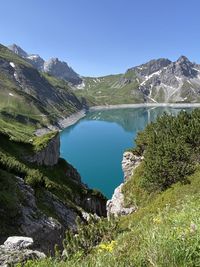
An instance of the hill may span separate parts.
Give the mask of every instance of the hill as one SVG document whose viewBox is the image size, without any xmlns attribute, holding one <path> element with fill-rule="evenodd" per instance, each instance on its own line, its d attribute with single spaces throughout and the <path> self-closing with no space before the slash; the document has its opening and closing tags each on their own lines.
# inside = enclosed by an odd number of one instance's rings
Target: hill
<svg viewBox="0 0 200 267">
<path fill-rule="evenodd" d="M 98 105 L 123 104 L 140 103 L 174 103 L 189 102 L 187 103 L 199 102 L 200 98 L 200 94 L 199 90 L 200 86 L 200 65 L 190 62 L 185 56 L 181 56 L 177 61 L 173 62 L 167 59 L 162 59 L 152 60 L 144 64 L 128 69 L 124 74 L 104 76 L 105 77 L 91 78 L 84 78 L 82 84 L 76 87 L 75 93 L 79 96 L 85 97 L 87 100 L 89 105 L 93 106 Z"/>
</svg>

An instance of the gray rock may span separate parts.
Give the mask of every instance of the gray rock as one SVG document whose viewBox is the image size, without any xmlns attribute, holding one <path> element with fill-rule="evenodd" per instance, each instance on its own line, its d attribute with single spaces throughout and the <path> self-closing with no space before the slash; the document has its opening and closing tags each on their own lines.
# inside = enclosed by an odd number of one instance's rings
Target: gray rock
<svg viewBox="0 0 200 267">
<path fill-rule="evenodd" d="M 139 77 L 148 76 L 152 74 L 169 65 L 171 62 L 170 60 L 163 58 L 159 58 L 161 59 L 153 60 L 152 60 L 144 64 L 131 68 L 127 70 L 127 73 L 131 72 L 135 72 Z"/>
<path fill-rule="evenodd" d="M 73 85 L 77 85 L 81 84 L 83 80 L 80 77 L 71 67 L 69 67 L 67 63 L 59 60 L 58 58 L 52 58 L 45 62 L 43 58 L 36 54 L 30 54 L 26 53 L 23 49 L 15 44 L 8 46 L 9 49 L 18 55 L 23 58 L 28 62 L 35 68 L 40 71 L 46 72 L 55 77 L 61 79 L 65 80 L 72 83 Z"/>
<path fill-rule="evenodd" d="M 143 157 L 137 156 L 132 153 L 133 152 L 127 151 L 123 153 L 122 167 L 124 174 L 124 178 L 125 182 L 121 184 L 116 188 L 112 197 L 112 199 L 108 200 L 107 203 L 106 207 L 107 211 L 107 216 L 109 217 L 112 215 L 116 216 L 127 215 L 136 211 L 138 207 L 128 207 L 130 208 L 125 207 L 124 200 L 124 196 L 122 192 L 122 189 L 124 185 L 128 180 L 134 173 L 135 170 L 143 160 Z"/>
<path fill-rule="evenodd" d="M 33 245 L 33 239 L 28 237 L 16 236 L 11 236 L 5 241 L 3 245 L 0 246 L 0 266 L 5 267 L 13 266 L 18 263 L 24 263 L 28 260 L 41 259 L 46 257 L 46 255 L 40 251 L 27 249 L 29 247 Z"/>
<path fill-rule="evenodd" d="M 4 242 L 4 246 L 9 249 L 23 249 L 31 247 L 33 244 L 33 239 L 29 237 L 15 236 L 11 236 L 13 237 L 8 237 L 6 241 Z"/>
<path fill-rule="evenodd" d="M 60 137 L 58 133 L 54 138 L 52 138 L 46 147 L 40 151 L 31 156 L 28 156 L 26 157 L 27 161 L 34 163 L 36 163 L 39 165 L 53 166 L 54 165 L 58 163 L 58 161 L 60 154 Z"/>
<path fill-rule="evenodd" d="M 116 188 L 112 197 L 112 199 L 107 201 L 107 207 L 106 205 L 107 210 L 107 214 L 108 218 L 112 215 L 116 216 L 127 215 L 136 211 L 137 208 L 136 207 L 132 207 L 128 208 L 124 207 L 124 196 L 122 192 L 122 188 L 124 184 L 123 182 L 121 185 Z"/>
<path fill-rule="evenodd" d="M 34 248 L 38 249 L 45 252 L 45 253 L 49 252 L 53 252 L 55 243 L 61 244 L 61 238 L 64 237 L 64 228 L 59 221 L 44 214 L 38 207 L 36 203 L 35 192 L 30 186 L 25 184 L 23 179 L 16 177 L 19 190 L 20 193 L 23 197 L 23 202 L 21 203 L 19 212 L 20 216 L 16 219 L 15 223 L 16 227 L 16 234 L 20 235 L 27 236 L 34 238 Z M 48 199 L 50 206 L 52 202 L 51 199 Z M 67 209 L 67 207 L 64 208 Z"/>
<path fill-rule="evenodd" d="M 143 159 L 143 157 L 134 155 L 132 152 L 126 151 L 128 152 L 124 152 L 122 162 L 122 169 L 124 173 L 124 179 L 125 181 L 129 179 L 133 174 L 135 169 L 136 169 Z"/>
<path fill-rule="evenodd" d="M 33 66 L 34 67 L 40 71 L 43 71 L 44 69 L 44 63 L 45 61 L 38 55 L 34 54 L 32 55 L 28 55 L 27 58 L 27 62 L 28 60 L 30 64 L 31 63 Z"/>
<path fill-rule="evenodd" d="M 13 45 L 9 45 L 8 48 L 13 52 L 21 57 L 26 58 L 28 55 L 22 48 L 15 44 L 11 44 Z"/>
<path fill-rule="evenodd" d="M 82 82 L 82 80 L 78 74 L 70 67 L 69 67 L 67 63 L 65 62 L 60 61 L 58 58 L 51 58 L 51 59 L 44 63 L 44 72 L 46 72 L 60 79 L 66 80 L 70 82 L 75 85 L 83 83 Z"/>
</svg>

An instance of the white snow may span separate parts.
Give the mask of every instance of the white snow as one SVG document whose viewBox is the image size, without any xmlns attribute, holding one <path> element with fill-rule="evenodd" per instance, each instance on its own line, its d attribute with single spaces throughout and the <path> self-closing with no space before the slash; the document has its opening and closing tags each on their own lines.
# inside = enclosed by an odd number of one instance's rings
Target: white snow
<svg viewBox="0 0 200 267">
<path fill-rule="evenodd" d="M 198 72 L 200 72 L 200 70 L 195 68 L 192 69 Z"/>
<path fill-rule="evenodd" d="M 85 88 L 85 84 L 83 80 L 83 82 L 75 87 L 78 89 L 84 89 Z"/>
<path fill-rule="evenodd" d="M 148 76 L 145 76 L 145 80 L 139 85 L 144 85 L 149 79 L 156 75 L 159 75 L 160 74 L 162 70 L 158 70 L 160 71 L 155 72 Z"/>
<path fill-rule="evenodd" d="M 183 79 L 177 76 L 174 77 L 179 81 L 183 81 L 181 80 Z"/>
<path fill-rule="evenodd" d="M 40 56 L 36 55 L 31 55 L 27 57 L 30 59 L 38 58 Z"/>
<path fill-rule="evenodd" d="M 15 68 L 15 64 L 12 62 L 10 62 L 10 66 L 13 68 Z"/>
</svg>

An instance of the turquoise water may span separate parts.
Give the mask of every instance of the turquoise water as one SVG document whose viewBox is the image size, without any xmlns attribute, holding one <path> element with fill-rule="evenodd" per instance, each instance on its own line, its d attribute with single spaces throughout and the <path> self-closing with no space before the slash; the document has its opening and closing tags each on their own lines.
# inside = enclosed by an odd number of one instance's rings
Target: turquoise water
<svg viewBox="0 0 200 267">
<path fill-rule="evenodd" d="M 88 113 L 87 116 L 74 125 L 65 129 L 61 134 L 61 156 L 74 166 L 79 172 L 82 178 L 82 181 L 87 184 L 90 188 L 94 188 L 99 190 L 105 194 L 109 199 L 112 195 L 114 190 L 123 180 L 123 175 L 121 167 L 122 155 L 126 149 L 134 146 L 134 140 L 138 131 L 142 130 L 151 121 L 153 121 L 164 112 L 171 113 L 175 115 L 180 111 L 180 109 L 170 108 L 163 108 L 158 107 L 154 108 L 146 108 L 124 109 L 97 111 Z"/>
</svg>

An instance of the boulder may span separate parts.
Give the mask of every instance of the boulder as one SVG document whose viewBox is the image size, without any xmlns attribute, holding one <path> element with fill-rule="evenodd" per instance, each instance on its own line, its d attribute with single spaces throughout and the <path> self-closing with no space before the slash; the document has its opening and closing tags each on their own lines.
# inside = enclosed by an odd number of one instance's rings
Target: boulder
<svg viewBox="0 0 200 267">
<path fill-rule="evenodd" d="M 33 244 L 33 239 L 29 237 L 13 236 L 12 237 L 8 237 L 6 241 L 4 242 L 4 246 L 9 249 L 25 249 L 31 247 Z"/>
<path fill-rule="evenodd" d="M 29 237 L 17 236 L 11 236 L 5 241 L 3 245 L 0 246 L 0 266 L 4 267 L 13 266 L 18 263 L 24 263 L 29 260 L 40 259 L 44 258 L 47 256 L 45 254 L 39 251 L 35 250 L 27 249 L 31 246 L 33 246 L 33 239 Z"/>
</svg>

